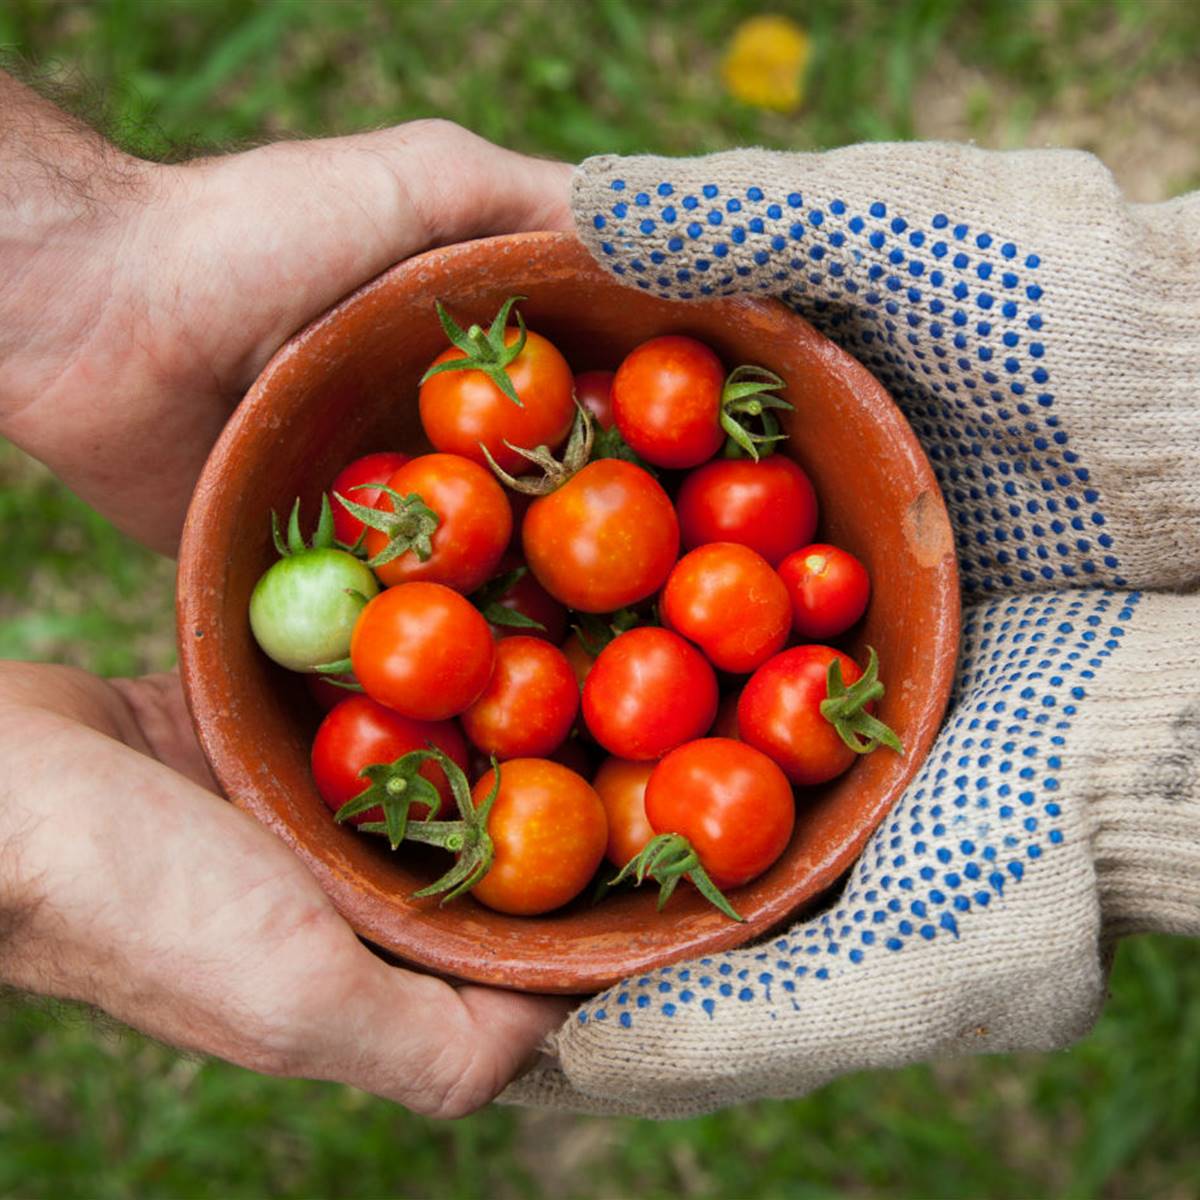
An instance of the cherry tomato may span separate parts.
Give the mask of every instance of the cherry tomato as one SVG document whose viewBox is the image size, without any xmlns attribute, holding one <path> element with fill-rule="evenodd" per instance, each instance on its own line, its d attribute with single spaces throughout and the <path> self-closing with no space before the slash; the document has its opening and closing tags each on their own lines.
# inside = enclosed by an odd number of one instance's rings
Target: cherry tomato
<svg viewBox="0 0 1200 1200">
<path fill-rule="evenodd" d="M 538 582 L 535 576 L 526 568 L 518 578 L 494 595 L 488 595 L 484 613 L 489 619 L 494 636 L 498 639 L 525 636 L 541 638 L 557 646 L 562 642 L 567 633 L 568 614 L 566 608 L 551 596 Z M 542 628 L 498 623 L 495 619 L 494 607 L 509 610 L 537 622 Z M 502 576 L 513 572 L 523 565 L 516 555 L 506 555 L 499 565 L 498 574 Z"/>
<path fill-rule="evenodd" d="M 768 661 L 747 682 L 738 705 L 737 718 L 741 738 L 773 759 L 794 784 L 813 785 L 827 781 L 845 772 L 857 757 L 840 738 L 835 728 L 820 712 L 820 703 L 827 698 L 827 674 L 830 661 L 838 659 L 845 685 L 852 685 L 863 673 L 851 657 L 823 645 L 805 645 L 786 650 Z"/>
<path fill-rule="evenodd" d="M 716 668 L 733 673 L 750 673 L 783 647 L 792 621 L 787 588 L 766 560 L 749 548 L 733 543 L 722 542 L 706 544 L 690 552 L 677 563 L 668 579 L 660 603 L 664 624 L 698 645 Z"/>
<path fill-rule="evenodd" d="M 314 781 L 323 799 L 334 813 L 370 785 L 359 773 L 367 765 L 389 763 L 414 750 L 425 750 L 431 742 L 465 771 L 467 766 L 467 746 L 459 729 L 451 722 L 430 722 L 411 720 L 363 695 L 341 693 L 345 698 L 323 719 L 313 742 L 311 758 Z M 425 762 L 419 773 L 436 787 L 443 801 L 438 817 L 444 820 L 454 820 L 458 815 L 451 789 L 442 769 L 436 762 Z M 383 810 L 377 807 L 349 818 L 355 824 L 383 821 Z M 417 803 L 410 815 L 419 820 L 428 816 L 428 807 Z"/>
<path fill-rule="evenodd" d="M 658 627 L 639 627 L 620 634 L 600 652 L 583 686 L 583 710 L 585 721 L 593 737 L 614 756 L 639 761 L 657 758 L 686 741 L 700 736 L 710 728 L 716 712 L 718 696 L 715 673 L 702 654 L 675 633 Z"/>
<path fill-rule="evenodd" d="M 482 694 L 493 669 L 495 644 L 485 619 L 464 597 L 441 584 L 416 582 L 386 589 L 363 609 L 352 635 L 350 653 L 354 673 L 370 697 L 410 718 L 432 721 L 443 720 L 462 712 Z"/>
<path fill-rule="evenodd" d="M 591 416 L 596 425 L 602 430 L 609 430 L 613 424 L 612 401 L 611 395 L 614 372 L 608 371 L 588 371 L 575 376 L 575 396 L 577 401 Z"/>
<path fill-rule="evenodd" d="M 486 824 L 496 852 L 488 874 L 471 890 L 476 899 L 494 910 L 515 915 L 533 915 L 551 911 L 570 901 L 588 885 L 603 857 L 608 833 L 604 808 L 594 789 L 579 775 L 558 763 L 544 759 L 528 758 L 510 760 L 501 765 L 499 790 Z M 494 784 L 494 771 L 489 770 L 475 785 L 472 794 L 477 807 L 485 801 Z"/>
<path fill-rule="evenodd" d="M 573 671 L 562 651 L 542 639 L 531 637 L 509 637 L 496 644 L 493 675 L 479 698 L 462 715 L 462 724 L 468 738 L 477 748 L 500 759 L 545 757 L 558 748 L 568 736 L 577 715 L 581 695 Z"/>
<path fill-rule="evenodd" d="M 646 818 L 656 833 L 676 833 L 687 837 L 713 883 L 720 889 L 736 887 L 762 874 L 778 859 L 788 845 L 794 825 L 795 811 L 793 793 L 783 772 L 766 755 L 741 742 L 720 738 L 707 738 L 688 743 L 672 751 L 655 766 L 645 789 Z"/>
<path fill-rule="evenodd" d="M 447 371 L 427 379 L 419 389 L 420 416 L 425 433 L 436 449 L 466 457 L 486 468 L 488 462 L 479 444 L 485 445 L 501 468 L 517 475 L 529 469 L 529 463 L 503 443 L 531 449 L 542 444 L 554 449 L 566 438 L 574 417 L 573 376 L 562 354 L 545 338 L 529 330 L 523 351 L 505 369 L 524 407 L 517 406 L 480 370 Z M 460 349 L 451 347 L 436 358 L 432 366 L 466 357 Z M 514 327 L 504 330 L 504 344 L 513 345 L 519 334 Z"/>
<path fill-rule="evenodd" d="M 513 515 L 504 491 L 487 468 L 456 454 L 427 454 L 411 460 L 390 476 L 386 485 L 401 496 L 416 494 L 437 515 L 438 523 L 430 538 L 431 552 L 423 562 L 414 548 L 373 569 L 385 586 L 417 581 L 440 583 L 467 594 L 491 578 L 511 538 Z M 389 544 L 388 533 L 372 528 L 367 531 L 365 548 L 372 558 Z M 384 513 L 393 513 L 393 500 L 383 493 L 374 507 Z"/>
<path fill-rule="evenodd" d="M 673 505 L 664 490 L 644 469 L 620 460 L 608 459 L 591 462 L 556 490 L 539 498 L 527 511 L 521 535 L 527 563 L 543 587 L 564 605 L 582 612 L 607 613 L 631 605 L 655 592 L 665 580 L 678 554 L 679 532 Z"/>
<path fill-rule="evenodd" d="M 815 491 L 805 472 L 785 454 L 776 453 L 759 460 L 725 460 L 709 463 L 688 475 L 680 490 L 677 503 L 683 544 L 688 550 L 710 542 L 735 542 L 752 548 L 775 567 L 789 553 L 810 542 L 816 529 L 818 509 Z"/>
<path fill-rule="evenodd" d="M 397 452 L 379 452 L 364 456 L 351 462 L 338 473 L 330 488 L 335 537 L 344 545 L 355 546 L 365 527 L 361 521 L 346 509 L 336 497 L 340 495 L 353 502 L 369 507 L 374 505 L 380 494 L 379 487 L 361 486 L 386 484 L 390 476 L 409 460 L 410 456 Z"/>
<path fill-rule="evenodd" d="M 828 544 L 813 544 L 794 552 L 784 559 L 778 569 L 789 593 L 794 630 L 802 637 L 813 640 L 834 638 L 847 630 L 861 618 L 866 609 L 870 591 L 869 575 L 861 562 L 847 551 Z"/>
<path fill-rule="evenodd" d="M 615 424 L 628 445 L 647 462 L 667 468 L 689 468 L 707 461 L 719 450 L 726 437 L 720 421 L 725 370 L 716 354 L 705 345 L 689 337 L 670 335 L 652 339 L 636 347 L 621 363 L 612 384 L 612 408 Z"/>
<path fill-rule="evenodd" d="M 610 757 L 601 765 L 592 783 L 604 806 L 608 823 L 608 840 L 604 857 L 620 869 L 640 852 L 655 832 L 646 818 L 644 800 L 646 784 L 657 763 L 651 762 L 637 762 Z"/>
</svg>

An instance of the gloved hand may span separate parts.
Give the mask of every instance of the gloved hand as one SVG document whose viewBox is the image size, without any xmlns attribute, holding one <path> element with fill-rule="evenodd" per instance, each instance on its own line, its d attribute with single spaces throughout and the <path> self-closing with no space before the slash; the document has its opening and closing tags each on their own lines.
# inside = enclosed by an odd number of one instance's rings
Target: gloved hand
<svg viewBox="0 0 1200 1200">
<path fill-rule="evenodd" d="M 683 299 L 744 292 L 777 294 L 876 372 L 912 422 L 940 479 L 955 528 L 965 599 L 963 654 L 949 718 L 927 762 L 826 910 L 767 942 L 631 979 L 580 1006 L 553 1041 L 557 1060 L 508 1090 L 507 1100 L 667 1117 L 707 1111 L 754 1097 L 799 1095 L 842 1073 L 956 1054 L 1059 1047 L 1086 1032 L 1100 1010 L 1112 940 L 1142 930 L 1200 934 L 1200 597 L 1175 594 L 1200 584 L 1200 193 L 1162 205 L 1127 205 L 1098 161 L 1075 151 L 988 153 L 962 145 L 865 145 L 813 156 L 743 151 L 694 160 L 592 158 L 577 171 L 572 200 L 579 230 L 596 257 L 632 286 Z"/>
</svg>

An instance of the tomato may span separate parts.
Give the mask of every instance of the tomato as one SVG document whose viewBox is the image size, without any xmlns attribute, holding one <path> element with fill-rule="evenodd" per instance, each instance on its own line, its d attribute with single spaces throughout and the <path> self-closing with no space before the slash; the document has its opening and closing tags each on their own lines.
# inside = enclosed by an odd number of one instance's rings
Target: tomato
<svg viewBox="0 0 1200 1200">
<path fill-rule="evenodd" d="M 662 487 L 644 469 L 618 459 L 604 459 L 585 466 L 560 487 L 536 500 L 527 512 L 522 529 L 523 549 L 531 570 L 545 590 L 568 607 L 582 612 L 607 613 L 631 605 L 655 592 L 665 580 L 678 554 L 679 530 L 674 508 Z"/>
<path fill-rule="evenodd" d="M 840 775 L 855 761 L 856 754 L 843 742 L 834 725 L 821 714 L 820 705 L 827 697 L 827 675 L 830 661 L 838 660 L 845 685 L 853 685 L 863 674 L 855 662 L 842 652 L 822 645 L 804 645 L 784 651 L 759 668 L 744 687 L 736 712 L 741 739 L 770 756 L 794 784 L 815 785 Z"/>
<path fill-rule="evenodd" d="M 716 712 L 718 696 L 715 673 L 701 653 L 676 634 L 658 627 L 639 627 L 620 634 L 601 651 L 583 685 L 583 717 L 592 736 L 614 756 L 639 761 L 657 758 L 686 741 L 700 736 L 710 728 Z"/>
<path fill-rule="evenodd" d="M 306 674 L 304 678 L 306 689 L 313 701 L 321 711 L 327 713 L 350 696 L 357 694 L 355 690 L 338 686 L 336 682 L 349 683 L 356 682 L 350 672 L 331 674 Z"/>
<path fill-rule="evenodd" d="M 558 646 L 566 636 L 568 616 L 566 608 L 551 596 L 516 556 L 509 554 L 501 562 L 497 579 L 491 581 L 472 597 L 491 625 L 494 636 L 499 639 L 521 636 L 541 638 Z M 507 614 L 515 614 L 535 622 L 537 626 L 507 624 L 512 618 Z"/>
<path fill-rule="evenodd" d="M 767 561 L 749 548 L 733 543 L 707 543 L 689 553 L 676 564 L 663 590 L 660 606 L 664 624 L 698 645 L 716 668 L 733 673 L 750 673 L 785 645 L 791 622 L 791 607 L 786 586 Z"/>
<path fill-rule="evenodd" d="M 656 764 L 652 762 L 637 762 L 610 757 L 599 767 L 592 784 L 604 806 L 608 824 L 608 838 L 605 855 L 608 861 L 620 869 L 642 850 L 655 832 L 646 818 L 644 800 L 646 784 Z"/>
<path fill-rule="evenodd" d="M 436 745 L 464 770 L 467 766 L 467 749 L 462 734 L 452 722 L 426 722 L 409 719 L 363 695 L 341 693 L 345 697 L 322 721 L 313 743 L 311 757 L 313 776 L 319 793 L 333 812 L 371 786 L 359 773 L 367 765 L 389 763 L 414 750 L 425 750 L 429 743 Z M 454 820 L 458 815 L 450 786 L 440 765 L 426 761 L 418 772 L 437 788 L 442 800 L 439 819 Z M 349 818 L 354 824 L 383 821 L 385 815 L 378 806 Z M 419 820 L 429 815 L 428 806 L 418 803 L 411 812 Z"/>
<path fill-rule="evenodd" d="M 336 497 L 340 495 L 355 503 L 370 507 L 374 505 L 380 494 L 378 485 L 385 484 L 391 475 L 409 460 L 410 456 L 397 452 L 378 452 L 356 459 L 343 468 L 333 480 L 329 492 L 335 496 L 332 506 L 335 536 L 343 545 L 354 546 L 366 527 Z"/>
<path fill-rule="evenodd" d="M 520 757 L 546 757 L 566 740 L 577 715 L 581 695 L 572 669 L 562 651 L 540 638 L 516 636 L 504 639 L 496 645 L 494 671 L 483 693 L 462 715 L 463 728 L 471 742 L 481 750 L 502 760 Z"/>
<path fill-rule="evenodd" d="M 464 593 L 473 591 L 493 575 L 512 535 L 512 512 L 504 491 L 487 469 L 456 454 L 431 454 L 412 459 L 389 477 L 387 487 L 404 498 L 415 494 L 436 515 L 437 523 L 431 534 L 427 532 L 425 517 L 416 506 L 402 518 L 394 517 L 394 501 L 385 493 L 380 495 L 375 507 L 381 514 L 393 514 L 401 544 L 412 546 L 385 563 L 375 560 L 392 542 L 389 533 L 375 527 L 367 530 L 365 547 L 380 581 L 389 586 L 418 580 L 439 583 Z M 420 557 L 422 543 L 426 546 L 426 558 Z M 416 522 L 415 544 L 410 522 Z"/>
<path fill-rule="evenodd" d="M 870 592 L 870 577 L 861 562 L 847 551 L 828 544 L 812 544 L 792 553 L 779 565 L 779 573 L 789 592 L 795 632 L 806 639 L 829 639 L 844 633 L 861 618 L 866 609 Z"/>
<path fill-rule="evenodd" d="M 608 833 L 604 808 L 595 791 L 582 777 L 566 767 L 546 759 L 526 758 L 509 760 L 500 766 L 500 789 L 486 821 L 494 847 L 494 858 L 487 874 L 471 890 L 476 899 L 494 910 L 515 915 L 533 915 L 554 910 L 574 898 L 588 885 L 603 857 Z M 471 794 L 477 807 L 484 803 L 494 784 L 495 771 L 490 771 L 477 782 Z"/>
<path fill-rule="evenodd" d="M 567 362 L 549 340 L 529 330 L 523 350 L 504 369 L 522 405 L 518 407 L 482 369 L 453 370 L 426 377 L 419 389 L 420 416 L 426 435 L 436 449 L 468 458 L 485 467 L 488 463 L 480 444 L 486 447 L 500 467 L 516 474 L 528 469 L 528 462 L 504 443 L 526 448 L 541 446 L 556 447 L 567 437 L 574 417 L 573 378 Z M 431 371 L 444 364 L 469 358 L 462 348 L 452 347 L 435 358 Z M 513 347 L 520 335 L 518 329 L 506 328 L 503 334 L 503 345 Z"/>
<path fill-rule="evenodd" d="M 762 874 L 778 859 L 788 845 L 794 825 L 795 807 L 791 788 L 782 770 L 764 754 L 742 742 L 719 738 L 707 738 L 688 743 L 672 751 L 655 766 L 645 789 L 645 809 L 648 822 L 657 834 L 678 834 L 687 838 L 713 883 L 719 888 L 737 887 Z"/>
<path fill-rule="evenodd" d="M 575 396 L 577 403 L 588 412 L 597 426 L 602 430 L 609 430 L 613 424 L 612 401 L 611 395 L 614 372 L 597 370 L 581 373 L 575 377 Z"/>
<path fill-rule="evenodd" d="M 388 588 L 365 607 L 355 627 L 349 650 L 354 674 L 372 699 L 418 720 L 441 721 L 463 711 L 478 698 L 487 684 L 493 668 L 495 644 L 485 619 L 463 596 L 438 583 L 415 582 Z"/>
<path fill-rule="evenodd" d="M 621 362 L 612 384 L 612 410 L 615 423 L 626 443 L 647 462 L 667 468 L 689 468 L 709 460 L 721 447 L 726 436 L 720 422 L 725 371 L 718 356 L 705 345 L 689 337 L 670 335 L 648 340 L 637 347 Z"/>
<path fill-rule="evenodd" d="M 689 474 L 681 487 L 677 502 L 683 545 L 689 549 L 711 542 L 735 542 L 753 549 L 775 567 L 788 554 L 811 541 L 816 528 L 818 513 L 816 494 L 805 472 L 792 460 L 779 452 L 755 462 L 747 459 L 714 461 Z"/>
<path fill-rule="evenodd" d="M 333 548 L 313 548 L 282 558 L 267 570 L 255 586 L 249 605 L 250 627 L 259 645 L 272 660 L 293 671 L 311 671 L 317 666 L 340 661 L 347 656 L 352 631 L 365 602 L 378 592 L 378 585 L 370 570 L 349 552 Z"/>
</svg>

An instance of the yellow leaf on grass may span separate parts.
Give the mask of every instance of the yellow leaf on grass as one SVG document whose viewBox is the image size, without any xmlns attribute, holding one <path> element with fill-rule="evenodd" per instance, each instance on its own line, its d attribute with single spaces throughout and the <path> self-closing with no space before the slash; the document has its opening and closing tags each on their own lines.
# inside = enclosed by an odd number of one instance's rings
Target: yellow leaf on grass
<svg viewBox="0 0 1200 1200">
<path fill-rule="evenodd" d="M 760 15 L 748 19 L 737 28 L 722 64 L 722 75 L 726 88 L 735 98 L 757 107 L 787 112 L 798 108 L 803 98 L 803 81 L 810 54 L 810 40 L 806 31 L 791 19 L 778 15 Z"/>
</svg>

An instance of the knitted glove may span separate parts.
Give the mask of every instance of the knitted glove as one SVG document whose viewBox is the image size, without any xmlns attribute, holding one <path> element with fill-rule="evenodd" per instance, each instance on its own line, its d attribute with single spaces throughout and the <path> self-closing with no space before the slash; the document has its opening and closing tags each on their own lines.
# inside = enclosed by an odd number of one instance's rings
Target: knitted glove
<svg viewBox="0 0 1200 1200">
<path fill-rule="evenodd" d="M 1200 583 L 1200 193 L 1154 207 L 1126 205 L 1098 161 L 1077 152 L 988 153 L 964 146 L 866 145 L 814 156 L 739 151 L 698 160 L 590 159 L 574 180 L 576 222 L 593 253 L 632 286 L 683 299 L 744 291 L 777 294 L 876 372 L 908 415 L 938 473 L 954 525 L 965 594 L 963 654 L 950 716 L 927 762 L 826 910 L 767 942 L 631 979 L 582 1005 L 554 1039 L 556 1060 L 512 1087 L 508 1100 L 665 1117 L 702 1112 L 754 1097 L 799 1095 L 842 1073 L 955 1054 L 1059 1047 L 1086 1032 L 1100 1009 L 1112 939 L 1141 930 L 1200 934 L 1200 597 L 1168 594 Z"/>
</svg>

